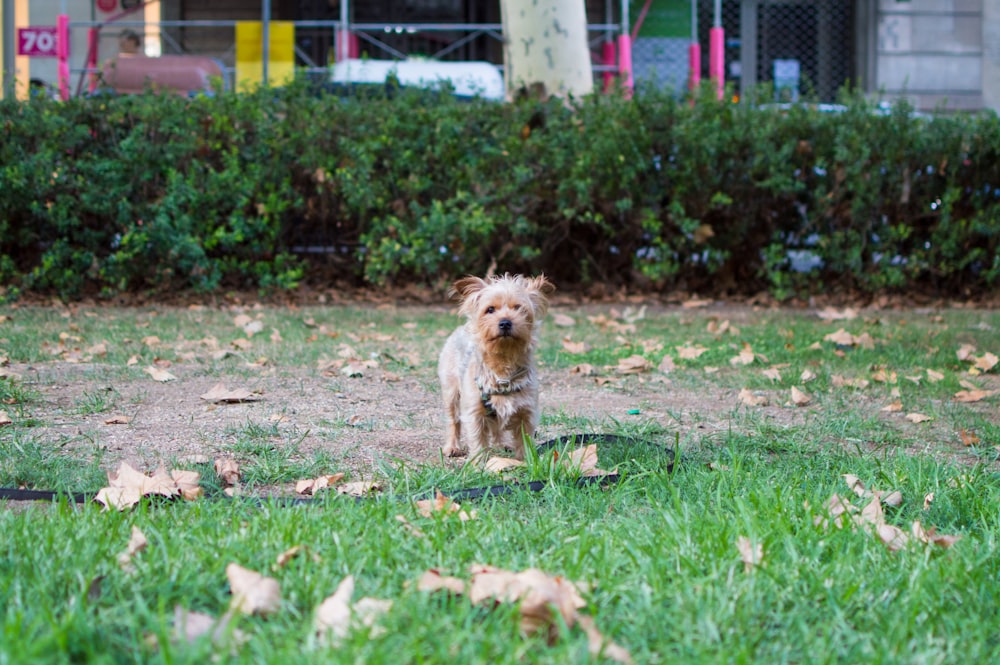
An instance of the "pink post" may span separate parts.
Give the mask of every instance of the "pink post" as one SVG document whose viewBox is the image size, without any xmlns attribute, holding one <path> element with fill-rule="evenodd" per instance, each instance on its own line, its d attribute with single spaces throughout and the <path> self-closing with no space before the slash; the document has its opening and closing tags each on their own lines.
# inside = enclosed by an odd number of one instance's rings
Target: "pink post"
<svg viewBox="0 0 1000 665">
<path fill-rule="evenodd" d="M 89 81 L 89 92 L 92 93 L 96 91 L 99 77 L 97 72 L 98 64 L 98 51 L 99 29 L 91 27 L 88 31 L 88 43 L 87 60 L 86 67 L 90 70 Z"/>
<path fill-rule="evenodd" d="M 609 40 L 602 43 L 602 64 L 606 66 L 613 67 L 616 63 L 617 52 L 614 42 Z M 602 75 L 603 81 L 603 90 L 606 94 L 612 88 L 614 80 L 614 72 L 610 69 L 604 71 Z"/>
<path fill-rule="evenodd" d="M 619 72 L 626 97 L 630 97 L 634 87 L 634 82 L 632 64 L 632 47 L 630 35 L 623 34 L 618 36 L 618 56 Z"/>
<path fill-rule="evenodd" d="M 696 93 L 701 81 L 701 52 L 700 45 L 696 42 L 689 45 L 689 89 L 694 93 Z"/>
<path fill-rule="evenodd" d="M 339 62 L 349 58 L 359 58 L 359 44 L 357 36 L 353 32 L 341 30 L 336 33 L 335 52 L 335 61 Z"/>
<path fill-rule="evenodd" d="M 720 101 L 723 97 L 724 85 L 724 29 L 721 27 L 711 27 L 709 34 L 710 45 L 709 62 L 709 69 L 710 79 L 715 83 L 717 90 L 717 96 Z"/>
<path fill-rule="evenodd" d="M 59 14 L 57 17 L 57 38 L 56 53 L 58 61 L 57 64 L 57 76 L 60 98 L 64 101 L 69 100 L 69 84 L 70 72 L 68 60 L 69 56 L 69 17 L 65 14 Z"/>
</svg>

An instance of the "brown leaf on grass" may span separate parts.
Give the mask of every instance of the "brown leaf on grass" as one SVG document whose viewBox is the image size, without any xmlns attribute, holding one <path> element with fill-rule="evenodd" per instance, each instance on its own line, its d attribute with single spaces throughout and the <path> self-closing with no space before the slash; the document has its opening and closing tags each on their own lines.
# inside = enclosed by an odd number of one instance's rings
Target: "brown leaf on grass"
<svg viewBox="0 0 1000 665">
<path fill-rule="evenodd" d="M 321 641 L 335 646 L 341 642 L 351 631 L 360 627 L 368 628 L 371 637 L 377 634 L 376 620 L 391 609 L 392 601 L 369 598 L 362 598 L 352 604 L 351 600 L 354 592 L 354 579 L 349 574 L 338 586 L 334 594 L 325 599 L 317 608 L 314 620 L 314 625 L 317 635 Z"/>
<path fill-rule="evenodd" d="M 914 521 L 911 526 L 911 532 L 914 538 L 922 543 L 935 545 L 945 549 L 949 548 L 957 542 L 961 537 L 960 535 L 949 535 L 937 534 L 935 526 L 925 530 L 919 521 Z"/>
<path fill-rule="evenodd" d="M 769 402 L 767 397 L 763 395 L 755 395 L 749 388 L 743 388 L 738 395 L 738 401 L 742 404 L 749 406 L 767 406 Z"/>
<path fill-rule="evenodd" d="M 724 464 L 716 462 L 711 462 L 707 464 L 709 470 L 722 472 L 723 471 L 729 471 L 730 467 Z"/>
<path fill-rule="evenodd" d="M 131 507 L 139 503 L 143 496 L 158 495 L 169 497 L 178 496 L 181 492 L 176 483 L 165 470 L 159 469 L 151 475 L 147 475 L 133 468 L 127 462 L 122 462 L 119 466 L 117 471 L 107 473 L 109 486 L 99 490 L 94 500 L 101 503 L 107 508 L 114 508 L 120 511 Z"/>
<path fill-rule="evenodd" d="M 244 388 L 228 389 L 225 387 L 224 383 L 220 382 L 215 385 L 205 393 L 198 397 L 209 402 L 234 403 L 259 400 L 261 396 Z"/>
<path fill-rule="evenodd" d="M 191 644 L 203 636 L 209 636 L 213 643 L 219 643 L 230 635 L 235 647 L 247 642 L 248 636 L 238 629 L 230 629 L 229 625 L 233 617 L 233 613 L 228 612 L 218 619 L 206 614 L 191 611 L 176 605 L 174 615 L 174 639 L 180 642 Z"/>
<path fill-rule="evenodd" d="M 844 516 L 857 512 L 857 508 L 848 501 L 844 500 L 839 494 L 834 494 L 824 505 L 824 513 L 814 517 L 814 524 L 825 529 L 832 525 L 838 528 L 844 527 L 846 523 Z"/>
<path fill-rule="evenodd" d="M 974 368 L 983 372 L 990 372 L 1000 361 L 995 354 L 988 352 L 981 356 L 974 358 L 973 368 Z"/>
<path fill-rule="evenodd" d="M 770 368 L 762 371 L 763 376 L 767 378 L 773 382 L 780 382 L 782 378 L 780 370 L 776 368 Z"/>
<path fill-rule="evenodd" d="M 571 470 L 580 472 L 584 477 L 601 476 L 608 475 L 608 472 L 597 468 L 598 461 L 597 444 L 591 444 L 584 447 L 575 449 L 563 457 L 559 458 L 559 462 L 567 468 Z"/>
<path fill-rule="evenodd" d="M 827 334 L 823 339 L 825 341 L 829 341 L 840 346 L 854 346 L 856 342 L 856 337 L 842 328 L 839 328 L 836 332 Z"/>
<path fill-rule="evenodd" d="M 834 388 L 847 387 L 861 389 L 866 388 L 869 384 L 868 380 L 857 378 L 852 378 L 850 379 L 836 374 L 831 376 L 831 383 Z"/>
<path fill-rule="evenodd" d="M 710 299 L 705 299 L 693 298 L 682 302 L 681 304 L 682 308 L 687 309 L 705 308 L 712 304 L 713 301 Z"/>
<path fill-rule="evenodd" d="M 152 366 L 147 366 L 143 371 L 150 375 L 155 381 L 162 382 L 167 382 L 175 380 L 178 378 L 168 371 L 168 370 Z"/>
<path fill-rule="evenodd" d="M 160 345 L 161 341 L 158 336 L 152 335 L 150 336 L 146 336 L 141 339 L 142 345 L 148 348 L 154 348 Z"/>
<path fill-rule="evenodd" d="M 231 609 L 238 612 L 248 615 L 266 616 L 274 613 L 280 608 L 281 600 L 281 592 L 279 583 L 274 579 L 242 567 L 235 563 L 229 563 L 226 568 L 226 573 L 232 594 Z"/>
<path fill-rule="evenodd" d="M 11 425 L 13 422 L 5 410 L 0 410 L 0 426 Z"/>
<path fill-rule="evenodd" d="M 408 532 L 415 537 L 420 538 L 426 537 L 425 536 L 424 532 L 408 521 L 406 517 L 400 514 L 401 515 L 396 515 L 396 520 L 401 523 Z"/>
<path fill-rule="evenodd" d="M 454 595 L 464 595 L 466 592 L 466 582 L 459 578 L 451 576 L 445 576 L 435 569 L 431 569 L 424 572 L 418 580 L 416 585 L 417 591 L 430 592 L 445 591 Z"/>
<path fill-rule="evenodd" d="M 573 366 L 570 370 L 570 374 L 588 377 L 596 374 L 596 370 L 593 365 L 587 363 L 584 363 Z"/>
<path fill-rule="evenodd" d="M 108 418 L 104 420 L 104 424 L 108 425 L 123 424 L 127 424 L 130 422 L 130 418 L 128 416 L 120 415 L 116 415 Z"/>
<path fill-rule="evenodd" d="M 503 457 L 490 457 L 484 465 L 484 470 L 494 473 L 501 473 L 506 470 L 525 466 L 525 462 L 516 459 Z"/>
<path fill-rule="evenodd" d="M 653 366 L 651 362 L 641 355 L 633 355 L 619 360 L 615 370 L 618 374 L 629 374 L 642 373 L 650 370 Z"/>
<path fill-rule="evenodd" d="M 688 343 L 684 345 L 675 347 L 679 358 L 687 360 L 697 359 L 699 356 L 708 351 L 708 349 L 701 345 L 692 345 Z"/>
<path fill-rule="evenodd" d="M 965 361 L 972 357 L 972 354 L 976 352 L 976 347 L 971 344 L 962 344 L 956 352 L 956 356 L 959 361 Z"/>
<path fill-rule="evenodd" d="M 561 342 L 563 350 L 570 354 L 582 354 L 588 352 L 591 348 L 589 344 L 583 341 L 575 342 L 568 337 L 564 337 Z"/>
<path fill-rule="evenodd" d="M 901 412 L 903 409 L 903 403 L 899 400 L 897 400 L 881 408 L 881 411 L 890 412 Z"/>
<path fill-rule="evenodd" d="M 919 424 L 925 422 L 933 420 L 933 417 L 923 414 L 914 412 L 906 415 L 905 418 L 911 422 Z"/>
<path fill-rule="evenodd" d="M 730 364 L 735 366 L 738 365 L 748 365 L 753 363 L 756 357 L 749 343 L 747 342 L 743 342 L 740 352 L 729 360 Z"/>
<path fill-rule="evenodd" d="M 214 462 L 214 469 L 219 479 L 227 486 L 237 486 L 241 479 L 241 473 L 238 462 L 232 458 L 217 458 Z"/>
<path fill-rule="evenodd" d="M 439 491 L 437 491 L 434 499 L 417 500 L 415 503 L 419 514 L 424 517 L 431 517 L 438 513 L 447 515 L 455 512 L 461 521 L 466 521 L 475 519 L 477 515 L 476 511 L 468 512 L 462 510 L 460 505 Z"/>
<path fill-rule="evenodd" d="M 960 431 L 960 435 L 964 446 L 968 447 L 977 446 L 980 442 L 980 438 L 973 432 L 962 428 Z"/>
<path fill-rule="evenodd" d="M 997 394 L 998 391 L 994 390 L 985 390 L 978 389 L 974 390 L 966 390 L 958 391 L 954 396 L 954 400 L 957 402 L 970 403 L 978 402 Z"/>
<path fill-rule="evenodd" d="M 928 510 L 933 502 L 935 496 L 933 492 L 925 495 L 923 502 L 923 509 L 924 511 Z"/>
<path fill-rule="evenodd" d="M 929 382 L 934 383 L 940 382 L 945 378 L 944 374 L 930 369 L 926 369 L 926 374 Z"/>
<path fill-rule="evenodd" d="M 879 368 L 872 372 L 872 380 L 882 383 L 896 384 L 898 380 L 897 373 L 881 368 Z"/>
<path fill-rule="evenodd" d="M 475 566 L 469 590 L 469 599 L 474 605 L 490 601 L 497 603 L 519 603 L 521 614 L 521 632 L 528 636 L 543 631 L 551 643 L 559 637 L 560 622 L 556 620 L 556 613 L 561 616 L 563 624 L 570 628 L 576 623 L 578 611 L 586 605 L 574 584 L 564 578 L 551 576 L 537 569 L 530 569 L 517 573 L 486 566 Z"/>
<path fill-rule="evenodd" d="M 858 314 L 856 309 L 849 307 L 839 310 L 829 306 L 816 313 L 819 318 L 827 321 L 842 320 L 852 320 L 857 318 Z"/>
<path fill-rule="evenodd" d="M 905 547 L 909 541 L 909 537 L 907 533 L 898 527 L 884 522 L 874 525 L 875 533 L 879 540 L 883 542 L 891 552 L 899 551 Z"/>
<path fill-rule="evenodd" d="M 362 480 L 360 481 L 354 481 L 342 484 L 337 487 L 338 493 L 362 497 L 370 495 L 381 491 L 381 487 L 377 482 L 370 480 Z"/>
<path fill-rule="evenodd" d="M 170 475 L 182 497 L 188 500 L 194 500 L 203 496 L 204 492 L 200 484 L 200 473 L 194 471 L 180 470 L 171 470 Z"/>
<path fill-rule="evenodd" d="M 812 400 L 811 396 L 806 393 L 802 390 L 795 386 L 792 386 L 790 392 L 792 404 L 799 407 L 809 405 Z"/>
<path fill-rule="evenodd" d="M 345 473 L 338 473 L 334 474 L 322 475 L 312 479 L 306 479 L 298 480 L 295 485 L 295 490 L 297 494 L 314 495 L 319 491 L 333 486 L 344 478 Z"/>
<path fill-rule="evenodd" d="M 606 638 L 597 628 L 593 618 L 587 615 L 577 614 L 577 622 L 588 637 L 588 650 L 591 655 L 597 658 L 605 658 L 624 665 L 631 665 L 633 660 L 630 654 L 625 648 Z"/>
<path fill-rule="evenodd" d="M 869 491 L 861 480 L 855 474 L 844 474 L 842 475 L 850 490 L 859 497 L 864 497 L 868 495 Z"/>
<path fill-rule="evenodd" d="M 552 316 L 553 324 L 558 327 L 572 327 L 576 325 L 576 320 L 566 314 L 558 313 L 554 313 Z"/>
<path fill-rule="evenodd" d="M 87 354 L 93 356 L 103 357 L 107 355 L 107 345 L 102 342 L 85 349 Z"/>
<path fill-rule="evenodd" d="M 670 355 L 664 355 L 659 364 L 657 368 L 660 373 L 666 374 L 670 373 L 676 369 L 676 363 Z"/>
<path fill-rule="evenodd" d="M 753 568 L 762 564 L 763 550 L 761 543 L 754 544 L 746 536 L 738 536 L 736 546 L 741 558 L 746 572 L 750 572 Z"/>
<path fill-rule="evenodd" d="M 140 529 L 133 525 L 130 538 L 126 550 L 119 554 L 118 559 L 118 563 L 120 567 L 127 570 L 131 568 L 131 562 L 135 555 L 144 550 L 148 545 L 148 540 Z"/>
</svg>

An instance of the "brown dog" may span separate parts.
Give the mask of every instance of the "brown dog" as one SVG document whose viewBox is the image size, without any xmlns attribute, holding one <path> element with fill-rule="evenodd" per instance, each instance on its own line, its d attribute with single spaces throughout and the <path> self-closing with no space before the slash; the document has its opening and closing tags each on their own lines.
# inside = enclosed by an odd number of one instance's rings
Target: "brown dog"
<svg viewBox="0 0 1000 665">
<path fill-rule="evenodd" d="M 460 303 L 459 311 L 468 321 L 450 335 L 440 355 L 439 374 L 448 423 L 447 440 L 442 450 L 446 456 L 456 456 L 468 452 L 470 458 L 482 464 L 489 448 L 511 448 L 518 460 L 524 457 L 524 437 L 533 436 L 538 423 L 538 381 L 533 359 L 540 323 L 548 308 L 548 296 L 556 289 L 543 275 L 531 278 L 507 275 L 486 278 L 466 277 L 456 282 L 448 293 Z"/>
</svg>

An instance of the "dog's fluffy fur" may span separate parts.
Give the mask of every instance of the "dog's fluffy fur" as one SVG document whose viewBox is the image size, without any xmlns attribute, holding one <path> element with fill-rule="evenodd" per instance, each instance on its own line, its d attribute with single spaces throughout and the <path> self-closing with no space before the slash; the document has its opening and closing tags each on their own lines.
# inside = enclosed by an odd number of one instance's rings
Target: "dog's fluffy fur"
<svg viewBox="0 0 1000 665">
<path fill-rule="evenodd" d="M 492 448 L 510 448 L 519 460 L 524 456 L 523 438 L 533 436 L 538 423 L 538 381 L 533 359 L 540 323 L 548 308 L 548 297 L 556 288 L 543 275 L 531 278 L 507 275 L 486 278 L 467 277 L 455 282 L 449 294 L 460 303 L 459 311 L 468 321 L 450 335 L 440 355 L 439 372 L 448 426 L 443 453 L 450 457 L 468 453 L 471 459 L 481 463 L 485 461 L 486 451 Z"/>
</svg>

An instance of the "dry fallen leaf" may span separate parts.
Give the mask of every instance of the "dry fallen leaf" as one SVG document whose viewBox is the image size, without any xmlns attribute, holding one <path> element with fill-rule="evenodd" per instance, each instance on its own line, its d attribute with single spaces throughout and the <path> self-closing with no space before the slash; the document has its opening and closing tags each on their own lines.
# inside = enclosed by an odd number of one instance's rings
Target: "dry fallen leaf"
<svg viewBox="0 0 1000 665">
<path fill-rule="evenodd" d="M 881 411 L 890 412 L 899 412 L 903 410 L 903 403 L 899 400 L 897 400 L 881 408 Z"/>
<path fill-rule="evenodd" d="M 244 388 L 227 389 L 224 384 L 219 382 L 208 391 L 200 396 L 201 399 L 212 402 L 234 403 L 248 401 L 252 401 L 260 399 L 260 395 L 254 393 Z"/>
<path fill-rule="evenodd" d="M 979 437 L 973 432 L 962 428 L 960 431 L 960 435 L 963 443 L 966 447 L 970 447 L 978 445 L 981 442 Z"/>
<path fill-rule="evenodd" d="M 933 501 L 935 496 L 933 492 L 925 495 L 923 503 L 923 510 L 925 511 L 929 509 Z"/>
<path fill-rule="evenodd" d="M 985 372 L 989 372 L 997 365 L 1000 360 L 995 354 L 988 352 L 982 356 L 974 358 L 973 366 L 978 370 Z"/>
<path fill-rule="evenodd" d="M 576 321 L 571 317 L 567 315 L 560 313 L 554 313 L 552 317 L 554 325 L 558 327 L 571 327 L 576 325 Z"/>
<path fill-rule="evenodd" d="M 431 569 L 424 572 L 418 580 L 416 587 L 418 591 L 430 592 L 445 591 L 455 595 L 463 595 L 466 591 L 466 582 L 458 577 L 440 575 L 439 570 Z"/>
<path fill-rule="evenodd" d="M 861 389 L 866 388 L 870 382 L 864 379 L 856 378 L 849 379 L 836 374 L 831 376 L 831 383 L 834 388 L 849 387 Z"/>
<path fill-rule="evenodd" d="M 954 396 L 955 401 L 959 402 L 968 403 L 978 402 L 997 394 L 998 391 L 994 390 L 984 390 L 979 389 L 975 390 L 966 390 L 958 391 Z"/>
<path fill-rule="evenodd" d="M 338 586 L 334 594 L 325 599 L 317 608 L 314 620 L 314 626 L 319 639 L 335 646 L 346 637 L 350 631 L 360 625 L 369 629 L 375 635 L 375 621 L 392 607 L 392 601 L 367 598 L 360 599 L 352 605 L 351 601 L 355 586 L 353 576 L 348 575 Z"/>
<path fill-rule="evenodd" d="M 914 423 L 921 423 L 933 420 L 933 417 L 918 413 L 914 412 L 906 415 L 905 418 L 910 421 Z"/>
<path fill-rule="evenodd" d="M 679 358 L 687 360 L 695 359 L 697 358 L 708 350 L 707 348 L 701 345 L 697 345 L 693 346 L 689 344 L 685 344 L 684 346 L 679 346 L 675 347 Z"/>
<path fill-rule="evenodd" d="M 593 365 L 587 363 L 584 363 L 573 366 L 570 370 L 570 374 L 578 375 L 586 377 L 592 376 L 596 374 L 596 370 Z"/>
<path fill-rule="evenodd" d="M 217 477 L 227 486 L 235 486 L 241 481 L 241 474 L 238 462 L 232 458 L 217 458 L 214 462 L 214 467 Z"/>
<path fill-rule="evenodd" d="M 839 320 L 852 320 L 858 317 L 858 312 L 853 308 L 848 307 L 842 310 L 838 310 L 829 306 L 816 313 L 818 317 L 824 320 L 830 321 Z"/>
<path fill-rule="evenodd" d="M 176 380 L 177 377 L 172 374 L 168 370 L 152 366 L 147 366 L 143 371 L 150 375 L 155 381 L 162 382 L 166 382 Z"/>
<path fill-rule="evenodd" d="M 934 383 L 940 382 L 945 378 L 944 374 L 930 369 L 926 370 L 927 377 L 929 382 Z"/>
<path fill-rule="evenodd" d="M 947 549 L 956 543 L 962 537 L 959 535 L 947 535 L 937 534 L 934 526 L 927 530 L 924 529 L 919 521 L 913 521 L 911 528 L 911 533 L 915 539 L 926 544 L 932 544 Z"/>
<path fill-rule="evenodd" d="M 732 357 L 729 361 L 731 365 L 748 365 L 753 363 L 756 357 L 749 343 L 743 341 L 741 349 L 737 356 Z"/>
<path fill-rule="evenodd" d="M 148 540 L 139 528 L 133 525 L 130 539 L 125 551 L 118 555 L 118 565 L 124 569 L 129 569 L 131 566 L 131 562 L 134 556 L 143 550 L 148 546 Z"/>
<path fill-rule="evenodd" d="M 588 352 L 591 348 L 589 344 L 583 341 L 577 342 L 572 341 L 570 338 L 566 337 L 561 342 L 563 350 L 570 354 L 582 354 Z"/>
<path fill-rule="evenodd" d="M 751 571 L 755 566 L 759 566 L 762 562 L 763 552 L 762 543 L 753 544 L 749 539 L 744 536 L 739 536 L 736 545 L 745 568 L 747 572 Z"/>
<path fill-rule="evenodd" d="M 229 563 L 226 568 L 226 573 L 232 595 L 231 608 L 244 614 L 266 616 L 275 612 L 280 608 L 281 600 L 280 584 L 274 579 L 267 577 L 256 572 L 242 567 L 234 563 Z"/>
<path fill-rule="evenodd" d="M 104 424 L 110 425 L 119 424 L 127 424 L 130 422 L 130 418 L 128 416 L 120 415 L 115 415 L 104 420 Z"/>
<path fill-rule="evenodd" d="M 791 402 L 796 406 L 805 406 L 811 403 L 812 397 L 797 387 L 793 386 L 790 391 L 791 397 Z"/>
<path fill-rule="evenodd" d="M 338 473 L 334 474 L 322 475 L 316 478 L 296 481 L 295 490 L 298 494 L 314 495 L 317 491 L 331 487 L 344 478 L 345 473 Z"/>
<path fill-rule="evenodd" d="M 484 465 L 484 469 L 489 472 L 496 473 L 501 473 L 506 470 L 513 468 L 521 467 L 525 466 L 525 462 L 517 459 L 502 457 L 490 457 Z"/>
<path fill-rule="evenodd" d="M 381 491 L 381 487 L 377 482 L 370 480 L 363 480 L 359 481 L 354 481 L 339 485 L 337 488 L 338 493 L 362 497 Z"/>
<path fill-rule="evenodd" d="M 776 368 L 770 368 L 762 371 L 763 376 L 767 378 L 773 382 L 780 382 L 782 379 L 780 370 Z"/>
<path fill-rule="evenodd" d="M 653 367 L 652 363 L 644 357 L 640 355 L 633 355 L 626 358 L 619 359 L 618 364 L 615 368 L 615 371 L 620 374 L 627 374 L 640 373 L 648 371 Z"/>
<path fill-rule="evenodd" d="M 114 508 L 120 511 L 131 507 L 139 503 L 143 496 L 158 495 L 169 497 L 182 495 L 182 491 L 173 477 L 163 469 L 159 469 L 149 476 L 135 469 L 125 462 L 121 462 L 117 471 L 108 473 L 109 486 L 99 490 L 94 499 L 108 508 Z M 199 476 L 195 472 L 195 484 Z"/>
<path fill-rule="evenodd" d="M 213 643 L 219 643 L 230 635 L 235 647 L 245 643 L 248 638 L 244 633 L 237 629 L 230 629 L 229 625 L 233 617 L 232 613 L 228 612 L 218 619 L 206 614 L 191 611 L 176 605 L 174 616 L 174 635 L 176 640 L 186 643 L 191 643 L 204 636 L 208 635 Z"/>
<path fill-rule="evenodd" d="M 12 420 L 9 416 L 6 411 L 0 409 L 0 426 L 10 425 L 14 422 Z"/>
<path fill-rule="evenodd" d="M 768 397 L 761 395 L 755 395 L 749 388 L 743 388 L 738 395 L 738 399 L 740 403 L 749 406 L 768 406 Z"/>
<path fill-rule="evenodd" d="M 839 346 L 854 346 L 857 342 L 857 338 L 853 335 L 841 328 L 836 331 L 836 332 L 828 334 L 824 337 L 824 341 L 829 341 Z"/>
<path fill-rule="evenodd" d="M 676 363 L 670 355 L 664 355 L 660 362 L 658 366 L 658 371 L 665 374 L 672 372 L 676 369 Z"/>
<path fill-rule="evenodd" d="M 446 515 L 456 513 L 461 521 L 467 521 L 476 518 L 476 510 L 469 513 L 461 509 L 461 506 L 450 498 L 437 491 L 434 499 L 416 500 L 415 504 L 420 515 L 424 517 L 431 517 L 436 514 L 442 514 Z"/>
</svg>

